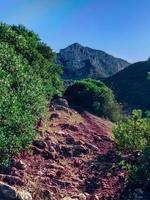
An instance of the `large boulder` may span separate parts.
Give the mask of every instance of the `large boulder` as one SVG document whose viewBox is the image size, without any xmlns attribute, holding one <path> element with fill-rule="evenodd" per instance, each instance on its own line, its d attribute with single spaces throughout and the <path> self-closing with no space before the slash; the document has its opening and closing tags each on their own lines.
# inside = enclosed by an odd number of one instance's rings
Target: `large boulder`
<svg viewBox="0 0 150 200">
<path fill-rule="evenodd" d="M 0 197 L 3 197 L 4 200 L 6 199 L 7 200 L 18 200 L 17 196 L 18 196 L 16 189 L 10 186 L 9 185 L 2 182 L 0 182 Z"/>
<path fill-rule="evenodd" d="M 66 108 L 68 108 L 69 107 L 68 102 L 67 100 L 61 97 L 60 97 L 58 98 L 57 98 L 52 101 L 52 105 L 56 106 L 54 105 L 58 106 L 62 106 Z"/>
<path fill-rule="evenodd" d="M 5 183 L 1 182 L 0 183 L 0 200 L 32 200 L 32 197 L 30 193 L 23 190 L 22 191 L 18 191 L 13 187 Z"/>
</svg>

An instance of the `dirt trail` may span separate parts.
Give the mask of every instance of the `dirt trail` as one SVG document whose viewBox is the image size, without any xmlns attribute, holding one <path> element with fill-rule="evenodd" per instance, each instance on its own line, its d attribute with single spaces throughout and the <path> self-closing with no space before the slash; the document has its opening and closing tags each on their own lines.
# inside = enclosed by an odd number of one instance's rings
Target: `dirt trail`
<svg viewBox="0 0 150 200">
<path fill-rule="evenodd" d="M 33 143 L 29 152 L 23 152 L 16 158 L 14 158 L 14 163 L 11 169 L 4 174 L 0 173 L 0 180 L 1 180 L 15 186 L 19 189 L 24 189 L 32 194 L 33 200 L 72 200 L 70 199 L 79 200 L 95 200 L 99 199 L 104 200 L 116 200 L 120 193 L 125 183 L 125 173 L 119 169 L 116 163 L 119 158 L 118 157 L 113 150 L 113 145 L 114 143 L 111 131 L 113 124 L 110 122 L 94 116 L 86 112 L 81 114 L 72 109 L 66 108 L 51 107 L 49 112 L 45 120 L 39 124 L 39 129 L 40 135 Z"/>
</svg>

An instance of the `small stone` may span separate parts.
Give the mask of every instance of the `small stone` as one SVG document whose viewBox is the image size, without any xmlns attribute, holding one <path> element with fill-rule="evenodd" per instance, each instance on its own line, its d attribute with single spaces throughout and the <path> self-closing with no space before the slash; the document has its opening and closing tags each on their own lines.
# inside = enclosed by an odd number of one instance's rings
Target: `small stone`
<svg viewBox="0 0 150 200">
<path fill-rule="evenodd" d="M 71 148 L 66 146 L 62 146 L 61 149 L 61 154 L 65 157 L 71 157 L 72 155 Z"/>
<path fill-rule="evenodd" d="M 78 127 L 67 123 L 63 123 L 65 124 L 60 124 L 60 125 L 63 131 L 64 130 L 69 129 L 70 130 L 74 132 L 75 132 L 79 131 Z"/>
<path fill-rule="evenodd" d="M 55 148 L 53 146 L 49 146 L 49 148 L 48 148 L 50 152 L 56 152 Z"/>
<path fill-rule="evenodd" d="M 81 165 L 82 161 L 83 160 L 80 160 L 76 158 L 75 158 L 73 163 L 74 167 L 79 167 Z"/>
<path fill-rule="evenodd" d="M 101 137 L 96 135 L 94 135 L 93 138 L 95 142 L 102 142 L 103 141 Z"/>
<path fill-rule="evenodd" d="M 86 143 L 87 147 L 92 150 L 95 151 L 99 151 L 99 148 L 96 146 L 90 143 Z"/>
<path fill-rule="evenodd" d="M 12 166 L 18 169 L 22 170 L 26 169 L 24 168 L 26 167 L 24 162 L 20 160 L 14 159 L 12 161 Z"/>
<path fill-rule="evenodd" d="M 19 200 L 32 200 L 32 197 L 30 193 L 25 191 L 18 191 L 18 196 Z"/>
<path fill-rule="evenodd" d="M 53 159 L 54 161 L 55 157 L 55 154 L 52 152 L 48 151 L 44 151 L 43 150 L 42 155 L 46 160 L 51 159 Z"/>
<path fill-rule="evenodd" d="M 59 114 L 57 113 L 52 113 L 50 117 L 50 121 L 51 120 L 59 118 Z"/>
<path fill-rule="evenodd" d="M 47 200 L 50 199 L 51 199 L 51 194 L 49 190 L 46 189 L 42 191 L 42 194 L 43 198 L 41 198 L 46 200 L 47 198 Z"/>
<path fill-rule="evenodd" d="M 59 179 L 60 178 L 63 172 L 60 170 L 59 169 L 56 173 L 56 175 Z"/>
<path fill-rule="evenodd" d="M 37 155 L 42 153 L 42 150 L 34 146 L 32 148 L 33 151 L 33 155 Z"/>
<path fill-rule="evenodd" d="M 66 197 L 68 196 L 65 197 L 61 200 L 75 200 L 70 197 Z"/>
<path fill-rule="evenodd" d="M 86 200 L 87 198 L 87 196 L 85 194 L 81 193 L 78 195 L 78 199 L 81 200 Z"/>
<path fill-rule="evenodd" d="M 73 156 L 80 156 L 82 154 L 87 154 L 88 153 L 88 149 L 82 145 L 75 145 L 73 151 Z"/>
<path fill-rule="evenodd" d="M 36 147 L 40 149 L 45 149 L 46 147 L 46 143 L 44 141 L 40 140 L 34 140 L 32 144 Z"/>
<path fill-rule="evenodd" d="M 55 105 L 55 110 L 58 110 L 63 111 L 69 114 L 69 109 L 66 107 L 59 105 Z"/>
<path fill-rule="evenodd" d="M 76 144 L 75 140 L 72 136 L 68 135 L 66 138 L 66 144 L 71 145 L 75 145 Z"/>
</svg>

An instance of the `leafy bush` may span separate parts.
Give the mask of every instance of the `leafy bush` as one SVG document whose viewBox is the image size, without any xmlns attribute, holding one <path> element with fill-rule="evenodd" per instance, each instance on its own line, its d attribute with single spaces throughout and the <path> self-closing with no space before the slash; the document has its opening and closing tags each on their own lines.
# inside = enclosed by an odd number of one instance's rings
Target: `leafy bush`
<svg viewBox="0 0 150 200">
<path fill-rule="evenodd" d="M 139 153 L 138 154 L 138 158 L 134 157 L 134 162 L 129 160 L 122 160 L 119 164 L 120 167 L 128 172 L 128 181 L 127 181 L 125 190 L 123 192 L 120 197 L 120 200 L 133 199 L 134 197 L 135 192 L 137 188 L 141 188 L 144 193 L 145 193 L 149 192 L 150 182 L 150 146 L 143 151 Z M 132 153 L 129 157 L 133 155 Z"/>
<path fill-rule="evenodd" d="M 116 142 L 119 148 L 125 151 L 142 150 L 144 150 L 150 143 L 150 118 L 149 116 L 145 117 L 142 117 L 142 111 L 140 110 L 133 110 L 132 115 L 133 116 L 129 117 L 124 121 L 119 123 L 117 127 L 113 130 Z"/>
<path fill-rule="evenodd" d="M 55 56 L 51 49 L 41 42 L 37 35 L 21 26 L 11 26 L 4 24 L 0 24 L 0 35 L 1 33 L 0 42 L 0 163 L 6 163 L 12 155 L 17 153 L 21 150 L 27 147 L 31 142 L 36 133 L 35 128 L 36 121 L 43 116 L 47 108 L 48 100 L 52 98 L 53 95 L 58 94 L 61 90 L 60 72 L 61 72 L 60 68 L 55 64 Z"/>
<path fill-rule="evenodd" d="M 87 79 L 79 81 L 75 82 L 72 86 L 69 86 L 65 92 L 65 95 L 71 104 L 74 104 L 82 107 L 83 108 L 100 116 L 111 119 L 113 121 L 115 121 L 119 119 L 120 115 L 119 109 L 114 97 L 114 96 L 111 90 L 103 83 L 102 82 L 90 79 Z"/>
<path fill-rule="evenodd" d="M 141 188 L 142 185 L 143 190 L 144 190 L 150 186 L 150 167 L 149 169 L 150 163 L 150 116 L 148 112 L 143 116 L 142 115 L 142 111 L 140 110 L 133 110 L 132 115 L 125 120 L 119 123 L 117 127 L 113 130 L 117 146 L 122 153 L 128 154 L 128 159 L 122 160 L 119 164 L 121 168 L 127 171 L 128 171 L 128 182 L 125 190 L 121 196 L 121 199 L 133 199 L 132 196 L 133 193 L 135 188 Z"/>
<path fill-rule="evenodd" d="M 0 42 L 2 42 L 6 43 L 12 47 L 18 55 L 22 55 L 28 62 L 35 74 L 41 78 L 45 87 L 47 94 L 49 98 L 53 95 L 59 94 L 60 92 L 60 88 L 62 87 L 62 83 L 60 80 L 61 67 L 55 64 L 56 56 L 53 52 L 52 49 L 42 42 L 41 41 L 37 34 L 34 33 L 34 32 L 27 29 L 23 26 L 22 25 L 16 26 L 15 25 L 11 26 L 1 23 L 0 26 Z"/>
</svg>

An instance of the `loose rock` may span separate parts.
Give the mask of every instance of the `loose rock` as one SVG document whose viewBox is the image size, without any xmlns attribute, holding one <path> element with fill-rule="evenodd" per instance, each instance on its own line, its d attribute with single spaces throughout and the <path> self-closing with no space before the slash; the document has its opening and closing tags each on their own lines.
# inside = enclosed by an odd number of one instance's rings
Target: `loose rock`
<svg viewBox="0 0 150 200">
<path fill-rule="evenodd" d="M 75 139 L 71 136 L 69 135 L 67 135 L 66 138 L 66 144 L 71 145 L 75 145 L 76 143 Z"/>
<path fill-rule="evenodd" d="M 50 117 L 50 121 L 51 120 L 58 118 L 59 118 L 59 114 L 57 113 L 52 113 Z"/>
<path fill-rule="evenodd" d="M 18 193 L 19 199 L 17 200 L 32 200 L 32 197 L 30 193 L 25 191 L 19 191 Z"/>
<path fill-rule="evenodd" d="M 46 147 L 46 143 L 44 141 L 40 140 L 34 140 L 32 144 L 36 147 L 40 149 L 45 149 Z"/>
<path fill-rule="evenodd" d="M 71 148 L 66 146 L 62 146 L 61 149 L 61 154 L 65 157 L 71 157 L 72 155 Z"/>
<path fill-rule="evenodd" d="M 73 152 L 73 156 L 80 156 L 82 154 L 87 154 L 88 153 L 88 149 L 82 145 L 78 145 L 74 146 Z"/>
<path fill-rule="evenodd" d="M 7 184 L 6 184 L 2 182 L 0 182 L 0 198 L 2 196 L 7 199 L 10 200 L 17 200 L 17 190 L 16 192 L 15 188 L 12 187 Z"/>
<path fill-rule="evenodd" d="M 43 150 L 42 155 L 46 160 L 49 159 L 53 159 L 54 161 L 55 157 L 55 153 L 48 151 L 44 151 Z"/>
<path fill-rule="evenodd" d="M 25 169 L 25 163 L 23 163 L 23 161 L 15 159 L 13 159 L 12 162 L 12 166 L 18 169 L 23 170 Z"/>
<path fill-rule="evenodd" d="M 62 98 L 56 98 L 58 99 L 54 99 L 52 102 L 52 105 L 59 105 L 64 107 L 69 108 L 68 101 L 66 99 Z"/>
</svg>

